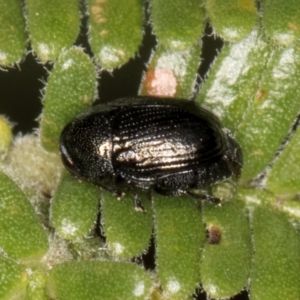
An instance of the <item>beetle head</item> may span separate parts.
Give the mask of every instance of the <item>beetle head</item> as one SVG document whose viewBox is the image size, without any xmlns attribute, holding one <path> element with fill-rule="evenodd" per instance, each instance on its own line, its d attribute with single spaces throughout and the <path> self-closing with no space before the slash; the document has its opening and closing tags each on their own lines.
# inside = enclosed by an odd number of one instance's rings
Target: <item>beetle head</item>
<svg viewBox="0 0 300 300">
<path fill-rule="evenodd" d="M 89 181 L 97 184 L 104 178 L 108 177 L 108 174 L 112 174 L 111 155 L 112 147 L 110 129 L 110 125 L 104 115 L 92 115 L 87 117 L 79 117 L 70 122 L 63 130 L 61 134 L 59 147 L 60 149 L 62 161 L 65 166 L 72 175 L 79 179 Z"/>
</svg>

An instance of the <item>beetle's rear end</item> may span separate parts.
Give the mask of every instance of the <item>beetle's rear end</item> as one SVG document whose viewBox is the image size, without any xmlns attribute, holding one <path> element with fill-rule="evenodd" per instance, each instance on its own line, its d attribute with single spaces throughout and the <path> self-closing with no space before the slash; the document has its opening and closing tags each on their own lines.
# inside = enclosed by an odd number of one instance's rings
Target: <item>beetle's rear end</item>
<svg viewBox="0 0 300 300">
<path fill-rule="evenodd" d="M 140 104 L 122 108 L 112 121 L 113 150 L 112 161 L 115 171 L 119 176 L 134 185 L 143 188 L 148 188 L 152 187 L 158 191 L 171 191 L 184 190 L 190 188 L 204 188 L 216 182 L 224 180 L 234 175 L 239 176 L 241 169 L 241 152 L 238 145 L 227 132 L 224 132 L 219 122 L 213 114 L 191 102 L 186 102 L 184 107 L 176 100 L 169 99 L 163 103 L 147 100 Z"/>
</svg>

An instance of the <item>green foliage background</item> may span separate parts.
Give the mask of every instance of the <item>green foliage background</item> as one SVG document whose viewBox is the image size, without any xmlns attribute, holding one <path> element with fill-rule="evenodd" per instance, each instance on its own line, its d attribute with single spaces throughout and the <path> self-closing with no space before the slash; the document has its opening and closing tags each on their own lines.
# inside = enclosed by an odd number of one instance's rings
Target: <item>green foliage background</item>
<svg viewBox="0 0 300 300">
<path fill-rule="evenodd" d="M 0 118 L 0 152 L 1 156 L 0 191 L 0 299 L 191 299 L 196 287 L 198 291 L 198 299 L 207 297 L 218 299 L 230 298 L 244 290 L 249 299 L 300 299 L 299 199 L 300 187 L 299 146 L 300 140 L 297 117 L 299 112 L 300 66 L 299 48 L 300 6 L 292 0 L 264 0 L 258 3 L 248 0 L 165 1 L 115 0 L 58 1 L 26 0 L 0 0 L 0 64 L 3 70 L 20 67 L 28 49 L 32 50 L 35 59 L 49 71 L 47 82 L 42 83 L 43 111 L 39 119 L 39 130 L 26 135 L 12 135 L 11 125 L 5 117 Z M 150 38 L 149 28 L 153 29 L 157 42 L 150 59 L 144 54 L 147 72 L 138 79 L 139 94 L 160 95 L 189 98 L 212 109 L 234 134 L 242 147 L 244 155 L 244 172 L 233 192 L 231 182 L 223 182 L 212 187 L 208 192 L 223 199 L 222 206 L 185 197 L 167 198 L 155 194 L 150 202 L 146 194 L 141 196 L 147 212 L 143 214 L 135 212 L 130 194 L 118 201 L 109 193 L 87 183 L 79 183 L 63 170 L 57 147 L 60 132 L 66 123 L 93 103 L 106 89 L 103 78 L 110 72 L 117 74 L 119 68 L 126 68 L 127 61 L 136 56 L 143 42 L 143 49 L 147 49 L 147 40 L 142 37 L 146 29 Z M 201 85 L 196 73 L 205 69 L 206 61 L 200 60 L 206 45 L 207 36 L 201 40 L 208 23 L 212 26 L 211 39 L 218 34 L 224 41 L 224 46 Z M 150 256 L 153 264 L 148 265 L 145 252 L 149 247 L 151 234 Z M 81 47 L 82 34 L 88 42 Z M 199 283 L 208 296 L 200 292 Z M 102 219 L 97 221 L 99 211 Z"/>
</svg>

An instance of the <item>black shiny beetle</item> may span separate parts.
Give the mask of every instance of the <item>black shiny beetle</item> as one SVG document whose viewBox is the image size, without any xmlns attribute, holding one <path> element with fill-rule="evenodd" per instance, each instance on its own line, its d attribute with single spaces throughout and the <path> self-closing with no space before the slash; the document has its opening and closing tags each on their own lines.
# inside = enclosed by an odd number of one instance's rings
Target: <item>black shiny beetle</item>
<svg viewBox="0 0 300 300">
<path fill-rule="evenodd" d="M 113 192 L 120 195 L 123 191 L 130 188 L 153 189 L 158 193 L 165 195 L 175 195 L 187 192 L 191 189 L 204 189 L 218 182 L 231 178 L 239 178 L 242 168 L 242 151 L 238 144 L 230 133 L 222 127 L 219 120 L 212 113 L 190 101 L 182 99 L 146 97 L 136 97 L 132 98 L 123 98 L 108 103 L 95 106 L 73 119 L 62 131 L 60 141 L 60 148 L 63 164 L 76 178 L 89 181 Z"/>
</svg>

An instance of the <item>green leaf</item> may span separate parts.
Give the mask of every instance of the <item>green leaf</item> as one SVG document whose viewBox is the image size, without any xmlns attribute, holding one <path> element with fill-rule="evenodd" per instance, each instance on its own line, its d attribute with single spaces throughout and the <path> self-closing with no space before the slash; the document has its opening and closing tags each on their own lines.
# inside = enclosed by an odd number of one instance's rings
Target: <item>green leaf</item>
<svg viewBox="0 0 300 300">
<path fill-rule="evenodd" d="M 154 196 L 154 216 L 155 232 L 157 251 L 157 269 L 158 277 L 162 286 L 164 296 L 168 299 L 188 299 L 195 289 L 200 280 L 200 271 L 199 271 L 201 251 L 205 238 L 205 232 L 201 217 L 201 213 L 199 209 L 199 204 L 195 200 L 188 196 L 172 197 L 166 197 L 156 194 Z"/>
<path fill-rule="evenodd" d="M 300 154 L 299 150 L 300 146 L 300 129 L 298 128 L 285 148 L 278 158 L 276 160 L 266 179 L 266 185 L 267 189 L 278 195 L 281 195 L 287 197 L 292 197 L 300 192 L 300 168 L 298 167 L 300 159 Z"/>
<path fill-rule="evenodd" d="M 65 239 L 73 239 L 85 236 L 92 227 L 97 217 L 99 199 L 100 197 L 100 189 L 92 184 L 84 182 L 80 182 L 74 178 L 68 173 L 64 173 L 58 186 L 52 201 L 51 210 L 51 220 L 54 227 L 60 236 Z"/>
<path fill-rule="evenodd" d="M 40 224 L 34 211 L 27 198 L 15 183 L 8 177 L 4 173 L 0 173 L 0 216 L 1 214 L 0 223 L 0 247 L 11 257 L 20 260 L 29 264 L 34 261 L 39 261 L 48 249 L 48 243 L 46 233 Z"/>
<path fill-rule="evenodd" d="M 280 210 L 286 213 L 289 219 L 298 222 L 300 217 L 300 203 L 296 196 L 292 198 L 287 200 L 288 199 L 281 199 L 283 200 L 277 199 L 276 204 L 277 207 L 281 209 Z"/>
<path fill-rule="evenodd" d="M 55 64 L 52 72 L 49 77 L 44 98 L 44 108 L 41 123 L 41 143 L 46 150 L 54 152 L 58 152 L 58 143 L 60 134 L 64 126 L 73 118 L 81 112 L 87 109 L 91 104 L 94 99 L 97 84 L 95 68 L 89 57 L 85 54 L 81 48 L 75 47 L 62 53 Z"/>
<path fill-rule="evenodd" d="M 280 45 L 286 46 L 290 45 L 298 39 L 300 35 L 300 7 L 298 1 L 290 0 L 261 0 L 262 8 L 262 23 L 265 29 L 267 36 L 276 43 Z"/>
<path fill-rule="evenodd" d="M 194 88 L 199 61 L 201 48 L 198 45 L 194 45 L 190 48 L 180 51 L 167 50 L 163 45 L 159 45 L 158 48 L 153 55 L 140 92 L 144 95 L 190 98 L 193 96 Z"/>
<path fill-rule="evenodd" d="M 205 13 L 200 0 L 166 0 L 162 1 L 158 0 L 151 0 L 150 2 L 152 23 L 153 21 L 153 28 L 160 44 L 161 44 L 170 50 L 177 51 L 182 51 L 187 50 L 198 44 L 205 25 Z"/>
<path fill-rule="evenodd" d="M 49 299 L 46 294 L 45 288 L 46 284 L 47 276 L 46 272 L 39 270 L 34 270 L 30 275 L 29 282 L 27 287 L 27 291 L 26 300 L 47 300 Z"/>
<path fill-rule="evenodd" d="M 53 60 L 56 59 L 62 50 L 71 47 L 79 33 L 80 20 L 79 19 L 79 1 L 77 0 L 60 1 L 52 0 L 26 0 L 27 23 L 31 40 L 31 44 L 37 56 L 43 61 Z"/>
<path fill-rule="evenodd" d="M 244 155 L 244 168 L 241 181 L 245 182 L 264 170 L 264 169 L 271 160 L 291 127 L 299 110 L 299 99 L 294 96 L 300 94 L 300 52 L 298 46 L 281 49 L 273 49 L 270 59 L 264 72 L 254 99 L 250 108 L 246 113 L 246 115 L 237 132 L 236 137 L 242 147 Z"/>
<path fill-rule="evenodd" d="M 229 128 L 230 130 L 235 131 L 242 120 L 246 110 L 250 106 L 257 89 L 270 52 L 269 46 L 264 40 L 259 30 L 255 28 L 248 37 L 237 43 L 225 43 L 224 47 L 214 63 L 213 67 L 198 96 L 197 101 L 209 108 L 219 117 L 225 127 Z"/>
<path fill-rule="evenodd" d="M 26 42 L 27 37 L 25 31 L 25 21 L 22 12 L 22 8 L 20 0 L 2 0 L 0 3 L 0 12 L 1 10 L 0 19 L 0 65 L 5 66 L 11 65 L 16 62 L 20 61 L 23 56 L 25 52 Z"/>
<path fill-rule="evenodd" d="M 130 58 L 134 56 L 142 42 L 143 28 L 143 14 L 142 1 L 138 0 L 111 0 L 109 1 L 87 0 L 89 16 L 89 37 L 91 46 L 96 58 L 104 69 L 110 69 L 118 67 L 127 62 Z"/>
<path fill-rule="evenodd" d="M 97 299 L 105 300 L 120 299 L 124 300 L 141 299 L 145 299 L 150 293 L 150 288 L 152 284 L 150 277 L 143 269 L 135 265 L 127 263 L 103 261 L 91 261 L 89 262 L 80 262 L 66 263 L 54 266 L 50 274 L 48 285 L 48 292 L 53 298 L 57 298 L 61 300 L 99 300 Z"/>
<path fill-rule="evenodd" d="M 0 294 L 0 298 L 3 300 L 20 299 L 24 299 L 28 277 L 24 268 L 23 268 L 14 261 L 4 257 L 0 255 Z"/>
<path fill-rule="evenodd" d="M 44 225 L 48 224 L 49 216 L 49 201 L 45 199 L 51 196 L 58 183 L 63 166 L 60 158 L 58 154 L 50 153 L 44 150 L 41 145 L 39 136 L 35 133 L 23 135 L 18 135 L 14 140 L 1 165 L 3 171 L 19 185 L 30 201 L 34 209 L 40 220 Z"/>
<path fill-rule="evenodd" d="M 119 200 L 110 192 L 103 190 L 102 195 L 101 208 L 102 220 L 104 228 L 104 233 L 107 238 L 107 244 L 110 250 L 112 250 L 114 255 L 123 258 L 130 258 L 141 254 L 146 248 L 147 250 L 149 244 L 152 230 L 152 212 L 150 199 L 144 194 L 140 192 L 139 196 L 146 211 L 144 212 L 136 211 L 135 208 L 133 195 L 128 194 L 124 196 Z"/>
<path fill-rule="evenodd" d="M 221 206 L 217 206 L 213 203 L 205 202 L 203 206 L 203 220 L 206 225 L 209 237 L 202 253 L 201 272 L 201 281 L 204 289 L 211 298 L 228 298 L 240 292 L 247 284 L 250 272 L 252 249 L 250 228 L 246 211 L 244 204 L 236 199 L 234 199 L 230 202 L 226 202 Z"/>
<path fill-rule="evenodd" d="M 226 40 L 232 42 L 236 42 L 240 41 L 248 35 L 254 28 L 256 24 L 257 20 L 257 15 L 255 1 L 253 0 L 241 0 L 243 1 L 235 0 L 206 0 L 205 6 L 209 18 L 216 33 Z"/>
<path fill-rule="evenodd" d="M 251 273 L 250 290 L 251 300 L 281 300 L 283 299 L 288 300 L 299 299 L 300 295 L 299 286 L 300 260 L 299 234 L 287 218 L 285 213 L 281 212 L 276 209 L 276 198 L 263 191 L 249 191 L 243 192 L 243 196 L 248 202 L 249 198 L 252 203 L 261 204 L 254 207 L 251 216 L 251 221 L 253 236 L 254 250 L 253 264 Z M 272 201 L 275 205 L 271 205 Z"/>
</svg>

